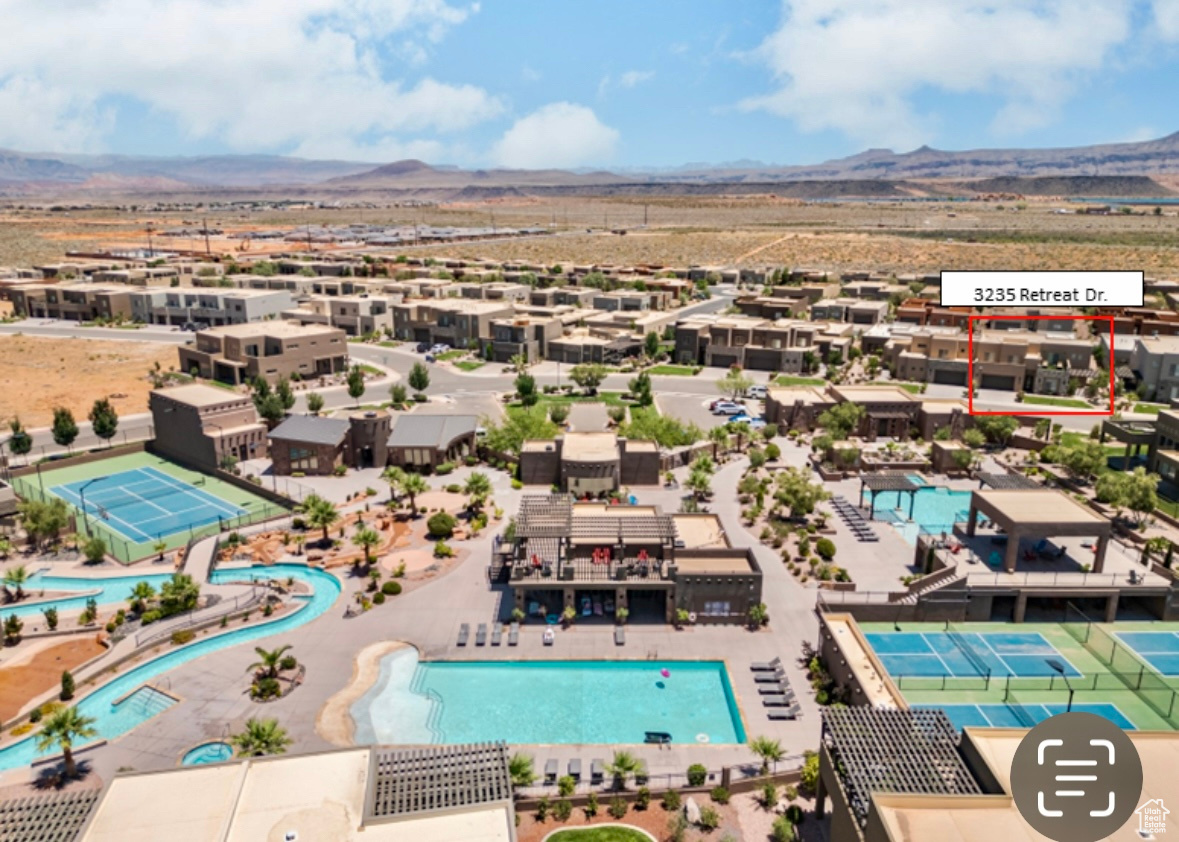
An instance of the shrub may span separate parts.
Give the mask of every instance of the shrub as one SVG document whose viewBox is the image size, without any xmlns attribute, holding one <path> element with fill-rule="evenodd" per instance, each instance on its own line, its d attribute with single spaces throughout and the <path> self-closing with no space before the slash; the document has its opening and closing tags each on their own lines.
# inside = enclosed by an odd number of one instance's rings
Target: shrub
<svg viewBox="0 0 1179 842">
<path fill-rule="evenodd" d="M 648 809 L 651 798 L 651 794 L 649 788 L 645 786 L 638 788 L 636 799 L 635 808 L 641 811 Z"/>
<path fill-rule="evenodd" d="M 67 701 L 73 698 L 75 690 L 75 682 L 73 676 L 68 670 L 64 670 L 61 676 L 61 688 L 59 698 L 63 701 Z"/>
<path fill-rule="evenodd" d="M 429 535 L 437 539 L 447 539 L 452 537 L 457 521 L 453 516 L 445 512 L 439 511 L 430 517 L 427 522 L 427 526 Z"/>
<path fill-rule="evenodd" d="M 536 815 L 537 821 L 544 823 L 546 820 L 550 810 L 549 800 L 547 796 L 541 798 L 537 804 Z"/>
<path fill-rule="evenodd" d="M 449 493 L 458 494 L 462 494 L 462 485 L 456 483 L 445 486 L 445 490 Z"/>
<path fill-rule="evenodd" d="M 27 722 L 13 728 L 10 732 L 11 736 L 17 737 L 22 736 L 32 731 L 34 726 L 32 722 Z"/>
<path fill-rule="evenodd" d="M 774 783 L 768 781 L 762 785 L 761 794 L 761 799 L 764 809 L 769 810 L 773 810 L 777 804 L 778 800 L 778 790 Z"/>
<path fill-rule="evenodd" d="M 677 790 L 668 790 L 664 795 L 662 801 L 662 805 L 667 812 L 674 812 L 679 810 L 681 806 L 681 797 Z"/>
<path fill-rule="evenodd" d="M 40 722 L 42 718 L 42 712 L 40 708 L 36 708 L 29 714 L 29 722 L 36 723 Z"/>
<path fill-rule="evenodd" d="M 820 538 L 815 545 L 815 550 L 821 558 L 827 561 L 832 560 L 836 553 L 836 548 L 834 543 L 828 538 Z"/>
<path fill-rule="evenodd" d="M 779 446 L 773 442 L 766 445 L 764 452 L 767 460 L 771 461 L 776 460 L 781 457 L 781 451 Z"/>
<path fill-rule="evenodd" d="M 718 804 L 724 805 L 729 803 L 730 797 L 729 791 L 724 786 L 719 786 L 712 789 L 710 793 L 710 797 L 712 801 Z"/>
<path fill-rule="evenodd" d="M 277 680 L 272 678 L 261 678 L 252 685 L 250 691 L 251 697 L 257 700 L 264 700 L 281 696 L 281 689 Z"/>
<path fill-rule="evenodd" d="M 523 483 L 519 480 L 515 479 L 511 479 L 511 485 L 512 489 L 516 490 L 520 490 L 524 487 Z"/>
<path fill-rule="evenodd" d="M 445 541 L 439 540 L 434 544 L 433 555 L 437 558 L 449 558 L 454 556 L 454 551 Z"/>
<path fill-rule="evenodd" d="M 348 468 L 346 464 L 336 465 L 333 469 L 333 474 L 338 477 L 341 477 L 346 475 Z"/>
<path fill-rule="evenodd" d="M 400 583 L 395 581 L 387 581 L 381 585 L 381 592 L 385 595 L 389 596 L 398 595 L 402 592 L 402 587 Z"/>
<path fill-rule="evenodd" d="M 705 766 L 701 764 L 692 764 L 687 771 L 688 784 L 693 787 L 700 787 L 705 783 L 707 776 L 707 770 Z"/>
<path fill-rule="evenodd" d="M 817 753 L 813 751 L 804 751 L 804 763 L 801 770 L 800 785 L 800 789 L 809 793 L 815 793 L 819 775 L 819 757 Z"/>
<path fill-rule="evenodd" d="M 567 799 L 561 799 L 554 807 L 553 812 L 558 821 L 564 822 L 568 820 L 571 816 L 573 809 L 571 802 Z"/>
<path fill-rule="evenodd" d="M 785 816 L 793 825 L 801 824 L 805 817 L 801 806 L 794 804 L 790 804 L 785 811 Z"/>
<path fill-rule="evenodd" d="M 298 664 L 296 658 L 292 655 L 286 655 L 279 661 L 279 668 L 282 670 L 292 670 L 296 668 Z"/>
<path fill-rule="evenodd" d="M 572 795 L 575 790 L 576 783 L 573 777 L 569 775 L 565 775 L 560 777 L 557 782 L 558 792 L 560 796 L 565 797 Z"/>
<path fill-rule="evenodd" d="M 437 475 L 445 475 L 454 471 L 455 467 L 454 463 L 450 462 L 445 462 L 436 466 L 434 470 Z"/>
<path fill-rule="evenodd" d="M 771 835 L 773 842 L 794 842 L 797 838 L 796 832 L 793 824 L 785 816 L 779 816 L 774 821 L 772 827 Z"/>
<path fill-rule="evenodd" d="M 789 801 L 795 800 L 798 796 L 798 791 L 796 787 L 788 784 L 785 788 L 784 793 L 785 798 Z"/>
<path fill-rule="evenodd" d="M 626 800 L 619 796 L 615 796 L 611 801 L 608 810 L 609 815 L 616 819 L 622 819 L 628 812 L 629 806 Z"/>
<path fill-rule="evenodd" d="M 382 592 L 378 591 L 373 595 L 372 600 L 373 604 L 379 605 L 383 604 L 386 600 L 385 596 Z"/>
<path fill-rule="evenodd" d="M 117 627 L 113 619 L 106 623 L 105 627 L 105 631 L 109 634 L 113 634 Z"/>
<path fill-rule="evenodd" d="M 192 641 L 195 637 L 195 632 L 190 629 L 175 630 L 171 635 L 171 643 L 174 645 L 182 645 Z"/>
<path fill-rule="evenodd" d="M 706 806 L 700 809 L 700 817 L 698 823 L 699 827 L 707 831 L 713 830 L 719 826 L 720 822 L 720 816 L 716 809 L 710 806 Z"/>
</svg>

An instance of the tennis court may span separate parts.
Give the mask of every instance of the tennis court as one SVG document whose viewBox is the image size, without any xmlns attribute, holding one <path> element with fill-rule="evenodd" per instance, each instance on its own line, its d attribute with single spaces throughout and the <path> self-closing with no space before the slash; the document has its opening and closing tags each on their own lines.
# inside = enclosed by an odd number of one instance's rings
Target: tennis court
<svg viewBox="0 0 1179 842">
<path fill-rule="evenodd" d="M 245 513 L 245 509 L 219 499 L 194 486 L 167 475 L 149 466 L 51 487 L 52 492 L 80 510 L 91 519 L 99 518 L 122 536 L 135 543 L 157 540 L 191 528 L 233 519 Z"/>
<path fill-rule="evenodd" d="M 865 636 L 889 674 L 895 677 L 906 676 L 971 678 L 989 675 L 995 678 L 1052 676 L 1058 674 L 1048 661 L 1058 662 L 1068 676 L 1078 676 L 1082 673 L 1042 635 L 1036 632 L 962 632 L 950 631 L 894 632 L 866 632 Z"/>
<path fill-rule="evenodd" d="M 1179 676 L 1179 632 L 1167 631 L 1156 631 L 1154 632 L 1116 632 L 1116 636 L 1123 643 L 1134 650 L 1137 655 L 1163 676 Z"/>
<path fill-rule="evenodd" d="M 955 728 L 961 730 L 965 727 L 1000 727 L 1023 728 L 1032 727 L 1050 717 L 1070 710 L 1066 704 L 946 704 L 940 705 L 916 704 L 911 707 L 922 709 L 940 709 L 946 712 Z M 1134 725 L 1115 704 L 1103 703 L 1079 703 L 1072 705 L 1071 711 L 1091 713 L 1106 718 L 1124 730 L 1136 730 Z"/>
</svg>

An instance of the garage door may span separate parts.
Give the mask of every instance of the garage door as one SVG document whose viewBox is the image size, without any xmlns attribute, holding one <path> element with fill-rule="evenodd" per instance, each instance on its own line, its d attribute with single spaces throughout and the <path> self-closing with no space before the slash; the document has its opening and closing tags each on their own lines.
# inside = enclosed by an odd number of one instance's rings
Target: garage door
<svg viewBox="0 0 1179 842">
<path fill-rule="evenodd" d="M 983 375 L 980 379 L 980 388 L 985 389 L 1007 390 L 1011 391 L 1014 390 L 1014 377 L 1007 375 Z"/>
<path fill-rule="evenodd" d="M 955 385 L 959 385 L 964 386 L 966 382 L 966 371 L 942 370 L 934 371 L 933 380 L 934 384 Z"/>
</svg>

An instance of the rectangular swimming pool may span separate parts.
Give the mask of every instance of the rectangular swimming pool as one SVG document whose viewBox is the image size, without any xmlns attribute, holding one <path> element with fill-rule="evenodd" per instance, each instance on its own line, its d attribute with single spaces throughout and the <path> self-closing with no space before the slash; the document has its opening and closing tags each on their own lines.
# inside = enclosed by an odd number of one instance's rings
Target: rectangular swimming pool
<svg viewBox="0 0 1179 842">
<path fill-rule="evenodd" d="M 407 649 L 385 656 L 377 684 L 351 708 L 358 743 L 461 743 L 504 740 L 512 744 L 639 744 L 648 730 L 670 733 L 672 742 L 694 744 L 740 744 L 747 740 L 725 665 L 720 661 L 610 662 L 562 661 L 528 662 L 418 662 L 415 650 Z"/>
</svg>

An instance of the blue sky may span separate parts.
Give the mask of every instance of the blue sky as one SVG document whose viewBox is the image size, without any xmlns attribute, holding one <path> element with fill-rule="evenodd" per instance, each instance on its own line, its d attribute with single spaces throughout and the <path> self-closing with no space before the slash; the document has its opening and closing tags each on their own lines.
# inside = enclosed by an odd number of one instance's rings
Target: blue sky
<svg viewBox="0 0 1179 842">
<path fill-rule="evenodd" d="M 145 154 L 277 153 L 383 162 L 408 157 L 464 166 L 643 168 L 753 160 L 779 164 L 812 163 L 880 146 L 905 151 L 924 144 L 942 148 L 1065 146 L 1147 139 L 1179 131 L 1179 0 L 674 0 L 670 2 L 530 0 L 114 0 L 0 0 L 0 147 L 29 151 Z"/>
</svg>

